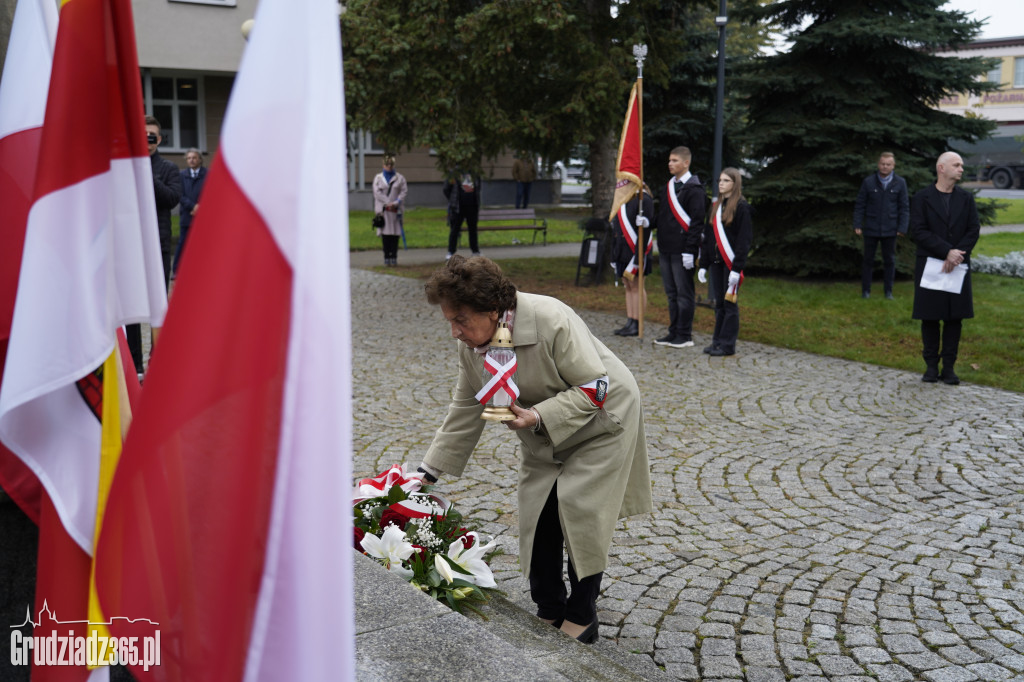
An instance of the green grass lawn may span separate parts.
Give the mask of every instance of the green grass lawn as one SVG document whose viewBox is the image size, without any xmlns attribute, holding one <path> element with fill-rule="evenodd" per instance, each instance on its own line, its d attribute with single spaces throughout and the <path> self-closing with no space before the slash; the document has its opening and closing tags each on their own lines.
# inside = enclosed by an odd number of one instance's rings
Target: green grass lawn
<svg viewBox="0 0 1024 682">
<path fill-rule="evenodd" d="M 404 215 L 404 230 L 409 248 L 441 248 L 447 246 L 449 230 L 446 221 L 446 210 L 442 208 L 429 208 L 415 207 L 407 210 Z M 583 238 L 579 226 L 579 221 L 590 217 L 590 207 L 574 208 L 561 208 L 538 212 L 539 217 L 545 217 L 548 223 L 547 238 L 548 243 L 578 242 Z M 355 250 L 376 250 L 380 248 L 380 240 L 371 227 L 373 213 L 369 211 L 349 211 L 350 249 Z M 513 239 L 529 243 L 533 238 L 533 233 L 528 230 L 518 231 L 492 232 L 482 231 L 477 234 L 481 248 L 514 244 Z M 468 237 L 464 226 L 462 240 L 464 246 Z M 537 244 L 542 240 L 539 234 Z"/>
<path fill-rule="evenodd" d="M 975 254 L 993 257 L 1003 256 L 1011 252 L 1024 251 L 1024 233 L 1018 233 L 1004 232 L 1002 233 L 997 233 L 982 235 L 973 252 Z"/>
<path fill-rule="evenodd" d="M 827 282 L 765 277 L 749 277 L 742 290 L 740 340 L 764 344 L 917 372 L 925 370 L 921 357 L 920 322 L 912 319 L 913 283 L 908 280 L 896 281 L 893 301 L 880 296 L 862 300 L 859 281 Z M 965 321 L 957 371 L 963 380 L 1024 393 L 1024 283 L 1020 279 L 973 274 L 975 318 Z M 624 309 L 623 290 L 607 284 L 595 287 L 575 287 L 576 258 L 542 258 L 499 261 L 504 270 L 522 290 L 552 295 L 577 308 L 623 315 Z M 668 325 L 667 303 L 657 270 L 644 282 L 649 299 L 646 321 Z M 391 274 L 425 278 L 437 265 L 401 266 L 385 270 Z M 710 335 L 714 321 L 713 311 L 699 305 L 695 319 L 695 330 Z M 985 235 L 979 245 L 986 249 L 996 235 Z M 706 295 L 706 285 L 698 285 L 698 294 Z"/>
<path fill-rule="evenodd" d="M 980 201 L 992 202 L 997 201 L 1005 206 L 1001 209 L 997 211 L 995 225 L 1024 224 L 1024 199 L 981 199 Z"/>
</svg>

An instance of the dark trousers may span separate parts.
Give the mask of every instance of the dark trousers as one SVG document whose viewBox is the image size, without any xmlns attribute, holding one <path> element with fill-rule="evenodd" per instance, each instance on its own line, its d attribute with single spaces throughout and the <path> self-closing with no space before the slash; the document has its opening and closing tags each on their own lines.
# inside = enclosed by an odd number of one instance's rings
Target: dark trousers
<svg viewBox="0 0 1024 682">
<path fill-rule="evenodd" d="M 923 347 L 922 357 L 928 367 L 937 367 L 941 356 L 944 368 L 952 369 L 958 357 L 958 348 L 962 330 L 962 320 L 957 318 L 952 320 L 945 320 L 940 329 L 940 320 L 922 320 L 921 328 Z"/>
<path fill-rule="evenodd" d="M 597 619 L 596 604 L 603 573 L 598 573 L 579 580 L 570 559 L 568 566 L 570 590 L 567 594 L 563 576 L 563 553 L 564 539 L 559 519 L 556 483 L 552 488 L 538 521 L 534 540 L 529 579 L 532 600 L 538 605 L 537 617 L 548 619 L 564 619 L 580 625 L 588 625 Z"/>
<path fill-rule="evenodd" d="M 180 233 L 176 248 L 172 259 L 171 268 L 172 277 L 176 276 L 180 263 L 186 240 L 190 226 L 181 225 L 180 229 Z"/>
<path fill-rule="evenodd" d="M 881 245 L 883 264 L 884 291 L 888 294 L 892 292 L 895 274 L 895 251 L 896 237 L 874 237 L 864 234 L 864 254 L 862 266 L 862 292 L 869 292 L 871 288 L 872 277 L 874 269 L 874 262 L 877 245 Z"/>
<path fill-rule="evenodd" d="M 479 206 L 474 205 L 472 206 L 461 206 L 458 213 L 449 216 L 450 228 L 450 232 L 448 246 L 448 253 L 454 254 L 457 250 L 462 225 L 464 220 L 467 226 L 469 235 L 469 245 L 472 253 L 479 253 L 477 234 L 477 226 Z"/>
<path fill-rule="evenodd" d="M 386 259 L 397 259 L 399 236 L 397 235 L 382 235 L 382 242 L 384 257 Z"/>
<path fill-rule="evenodd" d="M 516 201 L 515 205 L 517 209 L 522 208 L 528 208 L 532 183 L 530 182 L 516 182 Z"/>
<path fill-rule="evenodd" d="M 141 325 L 137 323 L 131 324 L 125 326 L 126 339 L 133 361 L 137 375 L 143 373 L 143 354 L 141 332 Z"/>
<path fill-rule="evenodd" d="M 681 254 L 660 254 L 659 261 L 663 285 L 667 297 L 670 320 L 669 329 L 669 334 L 675 337 L 690 340 L 692 336 L 692 325 L 695 308 L 694 268 L 688 270 L 684 268 Z"/>
<path fill-rule="evenodd" d="M 709 271 L 710 279 L 716 292 L 715 307 L 715 324 L 712 345 L 720 347 L 727 351 L 734 351 L 739 329 L 739 318 L 738 305 L 725 299 L 728 281 L 729 269 L 724 262 L 719 261 L 711 264 Z"/>
</svg>

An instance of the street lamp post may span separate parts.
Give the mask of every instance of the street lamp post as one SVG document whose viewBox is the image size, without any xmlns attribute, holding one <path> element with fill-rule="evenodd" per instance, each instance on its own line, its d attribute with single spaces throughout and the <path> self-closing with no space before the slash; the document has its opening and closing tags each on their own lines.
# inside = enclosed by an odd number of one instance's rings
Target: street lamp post
<svg viewBox="0 0 1024 682">
<path fill-rule="evenodd" d="M 718 58 L 717 63 L 716 114 L 714 136 L 713 167 L 713 174 L 711 179 L 713 200 L 718 201 L 718 180 L 722 171 L 724 108 L 725 54 L 725 35 L 727 19 L 726 0 L 719 0 L 719 12 L 715 19 L 715 23 L 719 30 Z M 708 303 L 714 305 L 716 295 L 711 279 L 708 283 Z"/>
</svg>

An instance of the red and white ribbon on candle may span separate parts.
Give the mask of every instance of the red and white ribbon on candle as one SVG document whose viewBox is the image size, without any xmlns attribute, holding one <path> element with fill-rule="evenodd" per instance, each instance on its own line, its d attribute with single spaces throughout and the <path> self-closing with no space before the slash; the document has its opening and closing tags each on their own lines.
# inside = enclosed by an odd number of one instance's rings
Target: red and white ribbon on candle
<svg viewBox="0 0 1024 682">
<path fill-rule="evenodd" d="M 474 397 L 482 404 L 486 404 L 499 390 L 504 390 L 514 402 L 520 396 L 520 390 L 512 378 L 517 368 L 517 362 L 515 357 L 505 364 L 499 364 L 491 355 L 484 356 L 484 369 L 493 376 Z"/>
</svg>

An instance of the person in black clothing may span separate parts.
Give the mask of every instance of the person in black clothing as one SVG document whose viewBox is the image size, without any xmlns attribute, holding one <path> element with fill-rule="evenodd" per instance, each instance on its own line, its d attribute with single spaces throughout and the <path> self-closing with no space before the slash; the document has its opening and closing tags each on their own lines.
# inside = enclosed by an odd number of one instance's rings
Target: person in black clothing
<svg viewBox="0 0 1024 682">
<path fill-rule="evenodd" d="M 886 299 L 892 299 L 895 274 L 895 246 L 897 238 L 906 234 L 909 221 L 909 205 L 908 192 L 905 180 L 894 173 L 895 159 L 891 152 L 883 152 L 878 161 L 878 171 L 864 179 L 855 202 L 853 224 L 855 233 L 864 238 L 864 253 L 862 265 L 862 298 L 869 298 L 876 250 L 880 244 L 883 260 L 884 291 Z"/>
<path fill-rule="evenodd" d="M 723 169 L 719 179 L 719 199 L 712 208 L 712 216 L 710 224 L 706 230 L 703 250 L 715 290 L 721 294 L 716 298 L 715 313 L 715 327 L 711 345 L 704 348 L 704 352 L 713 356 L 730 356 L 734 354 L 739 328 L 739 315 L 737 301 L 738 290 L 743 280 L 742 272 L 752 243 L 752 225 L 750 208 L 742 194 L 742 178 L 738 170 L 732 167 Z M 706 281 L 705 267 L 698 272 L 698 277 L 702 283 Z"/>
<path fill-rule="evenodd" d="M 643 254 L 644 277 L 648 276 L 652 268 L 652 259 L 650 251 L 653 245 L 652 233 L 649 227 L 650 219 L 654 212 L 654 204 L 649 188 L 644 184 L 642 211 L 639 197 L 635 195 L 620 206 L 611 221 L 612 238 L 611 255 L 611 262 L 624 286 L 627 317 L 627 322 L 623 327 L 614 331 L 614 335 L 630 337 L 639 336 L 639 320 L 641 312 L 647 308 L 646 290 L 639 287 L 639 253 Z M 644 248 L 638 250 L 636 241 L 639 237 L 639 226 L 643 226 L 643 238 Z"/>
<path fill-rule="evenodd" d="M 174 247 L 171 229 L 171 210 L 179 203 L 182 193 L 182 184 L 179 169 L 175 164 L 162 158 L 157 149 L 162 140 L 160 123 L 154 116 L 146 116 L 145 125 L 152 169 L 153 182 L 165 283 L 165 287 L 169 286 L 171 263 Z M 138 375 L 143 373 L 143 358 L 141 334 L 141 328 L 139 324 L 126 325 L 126 337 Z"/>
<path fill-rule="evenodd" d="M 447 257 L 448 260 L 457 251 L 459 238 L 463 221 L 465 221 L 469 232 L 469 244 L 473 256 L 480 255 L 477 233 L 477 224 L 480 205 L 480 193 L 481 183 L 479 175 L 457 171 L 447 182 L 444 188 L 444 194 L 448 201 L 448 218 L 450 229 Z"/>
<path fill-rule="evenodd" d="M 915 273 L 915 288 L 912 318 L 921 320 L 923 356 L 927 368 L 921 380 L 932 384 L 941 378 L 944 383 L 955 386 L 960 380 L 953 369 L 957 359 L 963 319 L 973 318 L 973 299 L 969 266 L 970 254 L 980 235 L 980 223 L 973 194 L 955 185 L 963 174 L 963 159 L 955 152 L 944 152 L 937 161 L 937 182 L 915 193 L 911 203 L 912 238 L 917 245 Z M 962 264 L 967 266 L 959 294 L 922 287 L 921 282 L 926 263 L 930 258 L 942 261 L 941 272 L 949 273 Z M 937 368 L 940 356 L 943 364 L 941 376 Z"/>
<path fill-rule="evenodd" d="M 199 200 L 207 174 L 207 170 L 203 165 L 203 159 L 201 151 L 196 148 L 190 148 L 186 153 L 186 163 L 188 167 L 180 171 L 180 176 L 182 184 L 182 193 L 180 199 L 180 233 L 172 264 L 171 279 L 175 279 L 191 223 L 199 205 Z"/>
<path fill-rule="evenodd" d="M 692 327 L 696 301 L 694 281 L 695 267 L 703 237 L 705 217 L 705 192 L 697 177 L 690 173 L 691 152 L 686 146 L 680 146 L 671 151 L 667 167 L 673 176 L 665 187 L 655 220 L 661 275 L 668 302 L 670 323 L 667 335 L 656 340 L 655 344 L 681 348 L 693 346 Z"/>
</svg>

